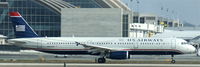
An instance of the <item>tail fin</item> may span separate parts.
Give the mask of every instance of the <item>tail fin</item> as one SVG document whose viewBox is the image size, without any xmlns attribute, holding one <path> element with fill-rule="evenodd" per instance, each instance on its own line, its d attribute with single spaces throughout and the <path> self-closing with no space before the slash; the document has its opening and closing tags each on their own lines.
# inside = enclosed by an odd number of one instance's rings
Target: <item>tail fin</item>
<svg viewBox="0 0 200 67">
<path fill-rule="evenodd" d="M 15 36 L 17 38 L 27 38 L 38 37 L 38 36 L 35 32 L 30 26 L 24 19 L 20 14 L 19 12 L 10 12 L 9 15 L 10 13 L 10 18 L 13 24 Z"/>
</svg>

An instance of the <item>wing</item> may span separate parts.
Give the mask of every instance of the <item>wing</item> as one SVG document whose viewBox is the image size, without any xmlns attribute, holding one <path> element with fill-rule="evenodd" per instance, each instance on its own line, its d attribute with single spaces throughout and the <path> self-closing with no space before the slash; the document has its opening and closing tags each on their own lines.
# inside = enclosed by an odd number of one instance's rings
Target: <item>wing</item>
<svg viewBox="0 0 200 67">
<path fill-rule="evenodd" d="M 89 52 L 93 52 L 93 53 L 105 51 L 103 52 L 107 51 L 105 52 L 116 51 L 123 51 L 124 48 L 118 48 L 120 49 L 116 48 L 112 48 L 104 46 L 102 46 L 91 44 L 84 44 L 77 42 L 75 42 L 77 46 L 80 45 L 81 45 L 87 49 L 89 49 Z"/>
</svg>

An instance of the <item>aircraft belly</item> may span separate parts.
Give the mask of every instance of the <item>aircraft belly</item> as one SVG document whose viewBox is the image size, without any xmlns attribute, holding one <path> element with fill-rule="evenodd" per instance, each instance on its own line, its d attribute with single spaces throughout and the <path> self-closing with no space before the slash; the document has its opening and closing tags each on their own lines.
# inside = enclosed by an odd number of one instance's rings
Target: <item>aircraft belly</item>
<svg viewBox="0 0 200 67">
<path fill-rule="evenodd" d="M 175 51 L 129 51 L 129 54 L 132 55 L 169 55 L 174 54 L 175 55 L 179 54 L 183 54 L 183 53 Z M 51 53 L 56 54 L 62 54 L 75 55 L 92 55 L 87 51 L 67 51 L 61 50 L 63 51 L 58 51 L 52 50 L 54 51 L 45 50 L 41 50 L 41 52 Z"/>
<path fill-rule="evenodd" d="M 129 51 L 129 54 L 134 55 L 170 55 L 175 54 L 173 55 L 180 54 L 184 54 L 182 52 L 178 51 Z"/>
</svg>

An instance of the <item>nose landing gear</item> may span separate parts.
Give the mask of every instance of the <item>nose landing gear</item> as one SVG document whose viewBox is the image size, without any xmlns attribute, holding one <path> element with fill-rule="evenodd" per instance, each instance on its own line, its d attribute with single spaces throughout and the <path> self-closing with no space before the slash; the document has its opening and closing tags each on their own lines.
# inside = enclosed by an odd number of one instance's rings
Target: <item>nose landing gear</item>
<svg viewBox="0 0 200 67">
<path fill-rule="evenodd" d="M 177 63 L 176 62 L 174 59 L 174 55 L 171 55 L 171 64 Z"/>
</svg>

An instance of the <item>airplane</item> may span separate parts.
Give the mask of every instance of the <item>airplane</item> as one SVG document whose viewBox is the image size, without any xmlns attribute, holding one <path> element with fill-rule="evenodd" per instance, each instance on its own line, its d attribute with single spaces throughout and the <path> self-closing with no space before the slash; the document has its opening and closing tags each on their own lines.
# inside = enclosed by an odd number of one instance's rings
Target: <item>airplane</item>
<svg viewBox="0 0 200 67">
<path fill-rule="evenodd" d="M 195 53 L 196 50 L 195 47 L 187 43 L 185 40 L 177 38 L 140 38 L 120 37 L 39 37 L 25 20 L 20 14 L 19 12 L 10 12 L 10 18 L 13 24 L 15 34 L 16 38 L 7 40 L 9 43 L 17 46 L 32 49 L 43 52 L 56 54 L 73 55 L 95 55 L 100 57 L 96 59 L 96 62 L 100 63 L 104 63 L 106 62 L 106 58 L 111 59 L 121 60 L 130 59 L 130 55 L 171 55 L 171 63 L 175 63 L 176 62 L 174 59 L 174 55 Z"/>
</svg>

